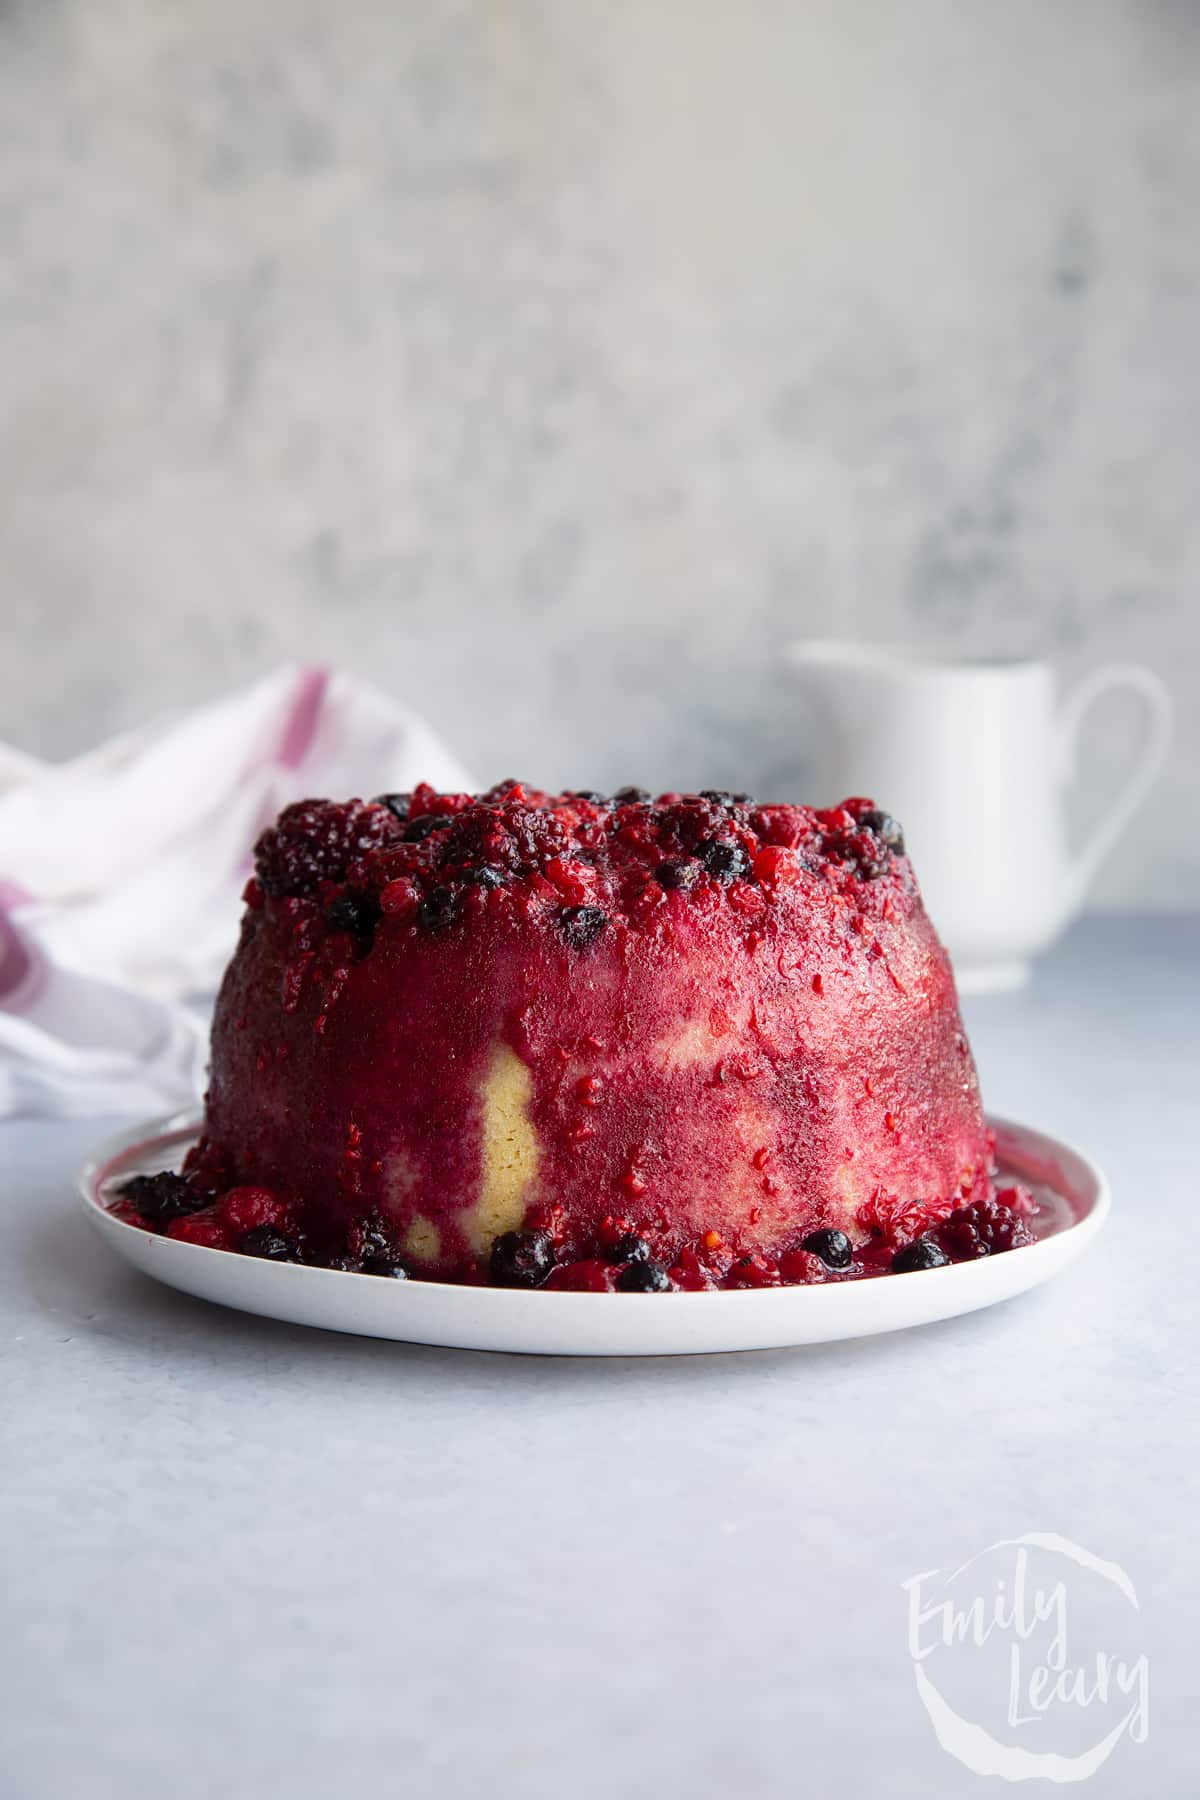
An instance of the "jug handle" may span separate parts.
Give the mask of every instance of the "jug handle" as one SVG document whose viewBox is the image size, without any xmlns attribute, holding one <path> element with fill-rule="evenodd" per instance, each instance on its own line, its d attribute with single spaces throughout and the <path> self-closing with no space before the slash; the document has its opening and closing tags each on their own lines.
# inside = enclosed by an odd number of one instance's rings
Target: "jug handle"
<svg viewBox="0 0 1200 1800">
<path fill-rule="evenodd" d="M 1064 785 L 1074 777 L 1081 729 L 1092 705 L 1110 693 L 1123 690 L 1135 695 L 1143 705 L 1144 737 L 1132 770 L 1074 859 L 1073 874 L 1076 895 L 1079 900 L 1153 782 L 1164 760 L 1171 732 L 1173 705 L 1168 689 L 1156 674 L 1141 665 L 1117 663 L 1101 667 L 1083 678 L 1065 701 L 1058 723 L 1059 777 Z"/>
</svg>

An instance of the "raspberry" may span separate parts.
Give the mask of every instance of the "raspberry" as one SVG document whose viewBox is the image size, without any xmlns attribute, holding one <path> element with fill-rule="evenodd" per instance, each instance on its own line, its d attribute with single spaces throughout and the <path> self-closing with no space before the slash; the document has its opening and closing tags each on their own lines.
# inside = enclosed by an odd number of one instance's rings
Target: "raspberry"
<svg viewBox="0 0 1200 1800">
<path fill-rule="evenodd" d="M 680 1253 L 669 1274 L 676 1287 L 684 1291 L 704 1291 L 711 1290 L 715 1284 L 709 1271 L 704 1267 L 695 1251 L 690 1248 L 684 1248 Z"/>
<path fill-rule="evenodd" d="M 545 1284 L 548 1290 L 580 1292 L 611 1292 L 614 1286 L 616 1271 L 603 1262 L 592 1259 L 585 1259 L 557 1267 L 552 1270 Z"/>
<path fill-rule="evenodd" d="M 284 809 L 274 825 L 262 833 L 254 847 L 258 878 L 265 892 L 273 896 L 301 897 L 315 895 L 322 881 L 343 881 L 355 860 L 397 839 L 401 827 L 387 807 L 365 804 L 355 799 L 342 804 L 322 799 L 300 801 Z"/>
<path fill-rule="evenodd" d="M 285 1202 L 268 1189 L 251 1186 L 240 1186 L 231 1189 L 221 1197 L 214 1208 L 215 1216 L 234 1233 L 240 1235 L 266 1227 L 277 1230 L 287 1222 L 288 1208 Z"/>
<path fill-rule="evenodd" d="M 780 1258 L 779 1271 L 782 1281 L 787 1284 L 815 1284 L 828 1280 L 830 1269 L 826 1262 L 818 1255 L 805 1249 L 789 1252 Z"/>
<path fill-rule="evenodd" d="M 216 1249 L 227 1249 L 231 1247 L 227 1231 L 211 1210 L 186 1217 L 174 1219 L 168 1228 L 167 1234 L 170 1238 Z"/>
<path fill-rule="evenodd" d="M 931 1234 L 950 1258 L 957 1262 L 973 1260 L 989 1255 L 1002 1253 L 1034 1242 L 1033 1234 L 1023 1219 L 1009 1207 L 995 1200 L 980 1200 L 954 1211 Z"/>
<path fill-rule="evenodd" d="M 780 1267 L 772 1260 L 758 1252 L 744 1257 L 734 1263 L 728 1274 L 727 1285 L 732 1288 L 759 1288 L 780 1285 Z"/>
</svg>

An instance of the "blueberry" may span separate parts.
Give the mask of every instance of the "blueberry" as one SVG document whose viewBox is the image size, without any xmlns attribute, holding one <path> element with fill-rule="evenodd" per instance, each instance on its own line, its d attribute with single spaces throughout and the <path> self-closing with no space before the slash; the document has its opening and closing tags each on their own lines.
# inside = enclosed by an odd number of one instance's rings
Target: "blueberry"
<svg viewBox="0 0 1200 1800">
<path fill-rule="evenodd" d="M 628 1293 L 647 1293 L 671 1291 L 673 1286 L 667 1270 L 659 1263 L 647 1260 L 630 1262 L 617 1278 L 617 1290 Z"/>
<path fill-rule="evenodd" d="M 386 1256 L 370 1256 L 362 1262 L 362 1271 L 366 1274 L 400 1280 L 408 1280 L 408 1271 L 404 1265 Z"/>
<path fill-rule="evenodd" d="M 725 884 L 748 874 L 751 862 L 740 844 L 710 839 L 702 841 L 697 847 L 697 853 L 706 871 L 713 879 Z"/>
<path fill-rule="evenodd" d="M 636 786 L 625 786 L 616 790 L 613 796 L 614 802 L 620 805 L 638 804 L 648 802 L 650 798 L 649 792 L 643 788 Z"/>
<path fill-rule="evenodd" d="M 148 1221 L 164 1225 L 205 1208 L 211 1203 L 211 1194 L 198 1192 L 182 1175 L 169 1171 L 163 1171 L 155 1174 L 134 1176 L 117 1191 Z"/>
<path fill-rule="evenodd" d="M 619 1238 L 607 1252 L 607 1259 L 614 1263 L 648 1263 L 651 1258 L 650 1244 L 645 1239 L 634 1233 L 626 1233 Z"/>
<path fill-rule="evenodd" d="M 372 1262 L 394 1263 L 398 1260 L 390 1226 L 379 1210 L 374 1210 L 355 1222 L 350 1235 L 350 1243 L 358 1248 L 359 1266 L 365 1266 Z"/>
<path fill-rule="evenodd" d="M 892 1261 L 892 1271 L 897 1273 L 914 1272 L 947 1265 L 950 1260 L 944 1251 L 930 1238 L 920 1237 L 895 1252 Z"/>
<path fill-rule="evenodd" d="M 261 1225 L 250 1230 L 241 1241 L 240 1248 L 244 1254 L 271 1260 L 296 1261 L 299 1257 L 299 1247 L 290 1239 L 271 1226 Z"/>
<path fill-rule="evenodd" d="M 397 793 L 386 793 L 375 796 L 374 803 L 386 807 L 394 817 L 402 822 L 407 821 L 411 799 L 411 793 Z"/>
<path fill-rule="evenodd" d="M 658 865 L 655 871 L 655 878 L 661 886 L 667 889 L 688 889 L 693 885 L 700 873 L 699 865 L 693 862 L 666 861 Z"/>
<path fill-rule="evenodd" d="M 493 1281 L 498 1285 L 509 1287 L 538 1288 L 546 1281 L 554 1265 L 554 1249 L 552 1240 L 545 1231 L 510 1231 L 499 1236 L 493 1243 L 490 1259 L 490 1270 Z"/>
<path fill-rule="evenodd" d="M 585 948 L 594 942 L 608 922 L 607 915 L 602 909 L 592 906 L 573 906 L 562 910 L 559 915 L 559 926 L 568 943 L 578 949 Z"/>
<path fill-rule="evenodd" d="M 458 900 L 454 890 L 447 886 L 439 886 L 430 890 L 418 907 L 418 921 L 428 931 L 438 931 L 452 924 L 457 916 Z"/>
<path fill-rule="evenodd" d="M 346 931 L 353 935 L 363 949 L 369 949 L 380 914 L 378 903 L 373 895 L 346 892 L 336 898 L 331 904 L 325 919 L 330 931 Z"/>
<path fill-rule="evenodd" d="M 859 816 L 858 823 L 860 827 L 870 831 L 895 853 L 900 855 L 904 854 L 905 847 L 902 829 L 896 820 L 880 809 L 870 809 Z"/>
<path fill-rule="evenodd" d="M 591 790 L 573 790 L 570 797 L 578 799 L 597 806 L 605 806 L 609 804 L 608 797 L 598 792 Z"/>
<path fill-rule="evenodd" d="M 363 1272 L 363 1265 L 360 1260 L 348 1255 L 338 1255 L 329 1259 L 324 1266 L 332 1270 L 343 1272 Z"/>
<path fill-rule="evenodd" d="M 432 814 L 425 814 L 409 820 L 403 835 L 405 843 L 421 843 L 434 832 L 448 827 L 452 822 L 450 815 Z"/>
<path fill-rule="evenodd" d="M 831 1228 L 822 1228 L 812 1232 L 802 1240 L 802 1248 L 818 1257 L 830 1268 L 841 1269 L 848 1267 L 852 1259 L 852 1245 L 847 1235 L 842 1231 Z"/>
<path fill-rule="evenodd" d="M 461 878 L 465 883 L 489 889 L 504 885 L 508 878 L 504 869 L 492 864 L 478 864 L 464 871 Z"/>
</svg>

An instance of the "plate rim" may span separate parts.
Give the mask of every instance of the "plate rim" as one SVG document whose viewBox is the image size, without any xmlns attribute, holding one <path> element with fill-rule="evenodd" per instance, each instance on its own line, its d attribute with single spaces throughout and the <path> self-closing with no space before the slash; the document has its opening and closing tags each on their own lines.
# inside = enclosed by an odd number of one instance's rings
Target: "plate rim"
<svg viewBox="0 0 1200 1800">
<path fill-rule="evenodd" d="M 131 1265 L 172 1287 L 251 1314 L 385 1339 L 538 1354 L 625 1355 L 701 1353 L 850 1339 L 905 1328 L 976 1310 L 1037 1286 L 1086 1249 L 1111 1212 L 1111 1191 L 1103 1170 L 1073 1143 L 1001 1115 L 986 1115 L 1000 1142 L 1019 1137 L 1026 1150 L 1012 1158 L 1017 1164 L 1036 1153 L 1052 1163 L 1075 1162 L 1076 1180 L 1093 1194 L 1084 1211 L 1067 1195 L 1076 1219 L 1020 1252 L 1020 1280 L 1012 1265 L 997 1283 L 997 1260 L 990 1258 L 870 1281 L 644 1295 L 512 1289 L 430 1280 L 393 1284 L 363 1275 L 349 1287 L 348 1271 L 243 1258 L 238 1253 L 158 1236 L 116 1217 L 104 1204 L 100 1187 L 122 1160 L 159 1142 L 182 1143 L 200 1129 L 203 1115 L 193 1107 L 124 1129 L 108 1137 L 86 1157 L 77 1174 L 77 1190 L 94 1228 Z M 296 1317 L 304 1295 L 337 1318 Z M 577 1349 L 569 1341 L 583 1322 L 588 1327 Z M 694 1344 L 682 1341 L 692 1329 L 698 1334 Z"/>
</svg>

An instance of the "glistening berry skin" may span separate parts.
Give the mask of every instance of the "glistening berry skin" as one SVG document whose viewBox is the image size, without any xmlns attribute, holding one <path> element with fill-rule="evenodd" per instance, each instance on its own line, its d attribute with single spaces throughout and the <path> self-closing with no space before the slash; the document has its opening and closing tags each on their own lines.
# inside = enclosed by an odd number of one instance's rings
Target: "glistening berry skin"
<svg viewBox="0 0 1200 1800">
<path fill-rule="evenodd" d="M 681 1268 L 691 1285 L 771 1278 L 815 1231 L 843 1233 L 856 1255 L 875 1233 L 891 1244 L 990 1194 L 991 1149 L 949 969 L 888 816 L 864 797 L 825 810 L 759 803 L 742 794 L 546 793 L 508 781 L 476 797 L 418 788 L 384 803 L 305 801 L 261 838 L 240 941 L 216 1006 L 205 1150 L 233 1184 L 263 1187 L 288 1203 L 287 1232 L 361 1265 L 376 1253 L 420 1278 L 490 1280 L 494 1242 L 545 1229 L 551 1251 L 530 1273 L 588 1265 L 578 1281 L 619 1279 L 599 1228 L 619 1218 L 665 1270 Z M 371 1252 L 350 1237 L 356 1222 L 374 1214 L 386 1224 L 386 1247 Z"/>
<path fill-rule="evenodd" d="M 802 1248 L 819 1257 L 826 1266 L 835 1269 L 846 1269 L 853 1259 L 853 1247 L 848 1236 L 840 1230 L 823 1228 L 809 1234 L 803 1239 Z"/>
<path fill-rule="evenodd" d="M 932 1238 L 922 1237 L 896 1250 L 892 1260 L 892 1272 L 897 1274 L 921 1271 L 947 1265 L 950 1259 Z"/>
</svg>

